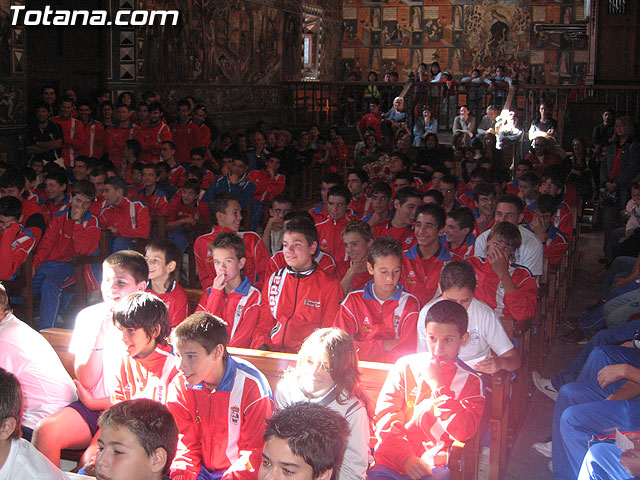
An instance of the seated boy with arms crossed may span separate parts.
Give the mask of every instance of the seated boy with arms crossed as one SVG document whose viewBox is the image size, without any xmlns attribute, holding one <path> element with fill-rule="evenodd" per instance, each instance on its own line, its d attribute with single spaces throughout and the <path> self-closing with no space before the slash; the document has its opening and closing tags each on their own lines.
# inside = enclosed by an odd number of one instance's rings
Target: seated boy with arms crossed
<svg viewBox="0 0 640 480">
<path fill-rule="evenodd" d="M 68 352 L 75 355 L 75 382 L 78 392 L 82 391 L 86 398 L 93 397 L 92 405 L 86 405 L 79 401 L 73 403 L 41 421 L 34 431 L 33 444 L 57 466 L 60 462 L 60 450 L 68 448 L 77 449 L 86 448 L 98 429 L 97 421 L 101 411 L 111 405 L 110 395 L 114 392 L 120 361 L 125 352 L 122 335 L 113 323 L 112 312 L 117 302 L 135 291 L 144 291 L 148 275 L 148 268 L 143 256 L 139 252 L 123 251 L 112 254 L 103 262 L 103 277 L 101 287 L 104 302 L 86 308 L 79 312 Z"/>
<path fill-rule="evenodd" d="M 376 409 L 376 430 L 377 443 L 375 449 L 376 464 L 369 472 L 368 479 L 373 480 L 407 479 L 418 480 L 431 474 L 435 480 L 449 478 L 448 463 L 448 451 L 454 440 L 465 441 L 475 435 L 482 417 L 485 401 L 479 376 L 457 358 L 461 346 L 465 345 L 469 339 L 467 314 L 463 306 L 448 300 L 442 300 L 431 307 L 426 317 L 426 328 L 429 351 L 403 357 L 393 366 L 379 394 Z"/>
<path fill-rule="evenodd" d="M 37 450 L 31 443 L 21 438 L 21 423 L 23 404 L 23 399 L 20 382 L 14 375 L 0 368 L 0 415 L 0 478 L 15 480 L 64 480 L 62 472 Z"/>
<path fill-rule="evenodd" d="M 271 416 L 273 407 L 272 394 L 268 382 L 262 373 L 248 362 L 230 356 L 226 349 L 228 338 L 226 322 L 206 312 L 196 312 L 179 325 L 172 333 L 172 338 L 180 363 L 180 374 L 169 387 L 168 407 L 176 420 L 180 433 L 177 455 L 171 467 L 171 480 L 195 479 L 206 480 L 252 479 L 257 477 L 254 467 L 264 443 L 262 436 L 265 426 L 265 420 Z"/>
<path fill-rule="evenodd" d="M 100 480 L 159 480 L 168 479 L 166 475 L 176 452 L 178 437 L 178 429 L 174 418 L 165 406 L 155 401 L 147 399 L 126 400 L 111 407 L 100 416 L 99 423 L 101 431 L 98 443 L 100 447 L 96 463 L 96 477 Z"/>
<path fill-rule="evenodd" d="M 216 274 L 213 284 L 202 296 L 196 311 L 205 311 L 226 320 L 229 337 L 229 346 L 249 348 L 260 315 L 261 295 L 260 290 L 254 287 L 243 272 L 246 261 L 244 243 L 237 235 L 227 232 L 222 232 L 214 241 L 211 248 Z"/>
</svg>

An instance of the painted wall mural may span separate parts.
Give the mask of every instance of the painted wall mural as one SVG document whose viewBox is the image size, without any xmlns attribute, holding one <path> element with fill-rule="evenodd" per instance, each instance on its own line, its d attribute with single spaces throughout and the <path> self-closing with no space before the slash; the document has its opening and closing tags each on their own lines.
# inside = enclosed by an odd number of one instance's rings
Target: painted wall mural
<svg viewBox="0 0 640 480">
<path fill-rule="evenodd" d="M 9 130 L 22 128 L 27 124 L 26 105 L 26 79 L 25 75 L 26 65 L 25 44 L 26 46 L 25 30 L 24 26 L 12 26 L 10 6 L 24 4 L 19 0 L 0 0 L 0 130 Z"/>
<path fill-rule="evenodd" d="M 405 80 L 410 72 L 415 71 L 419 63 L 438 61 L 443 69 L 450 71 L 459 78 L 470 73 L 471 69 L 478 68 L 487 76 L 498 64 L 503 64 L 510 75 L 519 75 L 521 81 L 536 83 L 575 83 L 584 80 L 588 59 L 588 43 L 586 38 L 568 40 L 564 35 L 537 33 L 535 26 L 541 24 L 569 24 L 584 23 L 584 0 L 386 0 L 380 1 L 358 0 L 343 0 L 342 79 L 348 71 L 354 70 L 364 79 L 370 69 L 381 75 L 390 70 L 398 71 L 401 80 Z"/>
</svg>

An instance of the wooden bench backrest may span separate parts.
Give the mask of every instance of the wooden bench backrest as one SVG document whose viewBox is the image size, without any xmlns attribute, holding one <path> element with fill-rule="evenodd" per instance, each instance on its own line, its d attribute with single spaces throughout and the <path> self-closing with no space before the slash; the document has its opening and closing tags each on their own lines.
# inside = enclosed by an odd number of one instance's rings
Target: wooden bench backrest
<svg viewBox="0 0 640 480">
<path fill-rule="evenodd" d="M 250 362 L 264 374 L 269 382 L 273 392 L 288 368 L 295 366 L 297 356 L 293 354 L 229 347 L 228 350 L 230 354 L 244 359 Z M 385 380 L 391 365 L 382 363 L 361 361 L 359 364 L 362 386 L 374 406 L 381 388 Z M 72 334 L 72 330 L 56 328 L 43 329 L 41 333 L 53 347 L 72 378 L 75 378 L 74 367 L 74 355 L 69 353 L 68 349 Z"/>
</svg>

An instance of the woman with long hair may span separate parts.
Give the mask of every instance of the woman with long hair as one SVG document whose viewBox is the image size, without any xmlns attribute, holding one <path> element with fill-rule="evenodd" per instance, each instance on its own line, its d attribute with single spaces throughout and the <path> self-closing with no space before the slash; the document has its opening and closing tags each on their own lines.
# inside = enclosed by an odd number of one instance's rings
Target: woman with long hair
<svg viewBox="0 0 640 480">
<path fill-rule="evenodd" d="M 278 386 L 275 395 L 275 404 L 278 409 L 299 402 L 309 402 L 321 404 L 343 415 L 349 423 L 350 431 L 342 464 L 335 480 L 356 480 L 365 479 L 370 457 L 369 441 L 370 435 L 370 420 L 374 417 L 368 398 L 360 385 L 357 353 L 352 339 L 346 332 L 337 328 L 323 328 L 315 331 L 304 341 L 298 354 L 296 368 L 288 370 Z"/>
</svg>

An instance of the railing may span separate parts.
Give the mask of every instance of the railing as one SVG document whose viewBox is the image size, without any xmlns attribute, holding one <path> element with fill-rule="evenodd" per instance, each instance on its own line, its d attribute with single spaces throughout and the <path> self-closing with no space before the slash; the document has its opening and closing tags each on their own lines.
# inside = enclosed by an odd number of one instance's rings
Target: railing
<svg viewBox="0 0 640 480">
<path fill-rule="evenodd" d="M 539 104 L 542 99 L 551 106 L 558 123 L 558 132 L 565 148 L 569 147 L 571 138 L 583 135 L 589 142 L 593 127 L 601 121 L 602 110 L 612 107 L 617 116 L 629 115 L 636 121 L 640 120 L 640 87 L 628 86 L 544 85 L 518 84 L 512 108 L 516 112 L 519 124 L 527 128 L 536 117 Z M 314 125 L 339 125 L 356 121 L 363 115 L 365 108 L 362 94 L 367 86 L 375 85 L 380 93 L 381 111 L 386 112 L 391 108 L 394 97 L 400 93 L 406 84 L 381 82 L 285 82 L 284 102 L 288 124 L 303 127 Z M 452 124 L 456 112 L 446 111 L 447 88 L 444 83 L 414 84 L 405 96 L 405 109 L 413 119 L 417 112 L 419 104 L 430 105 L 434 117 L 438 119 L 441 130 Z M 507 84 L 502 84 L 491 90 L 488 84 L 457 83 L 456 88 L 454 107 L 467 104 L 479 121 L 487 106 L 493 103 L 501 105 L 507 94 Z M 359 93 L 354 106 L 344 108 L 344 87 L 357 89 Z M 451 117 L 445 119 L 445 113 Z"/>
</svg>

